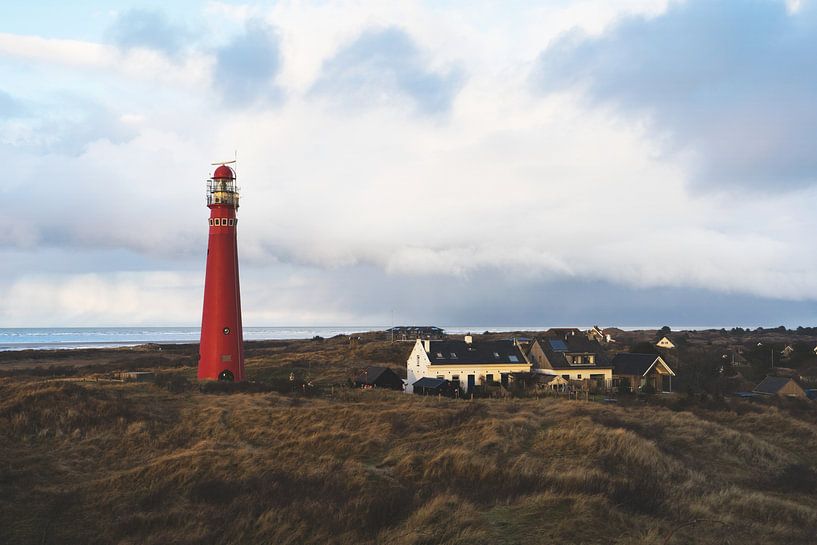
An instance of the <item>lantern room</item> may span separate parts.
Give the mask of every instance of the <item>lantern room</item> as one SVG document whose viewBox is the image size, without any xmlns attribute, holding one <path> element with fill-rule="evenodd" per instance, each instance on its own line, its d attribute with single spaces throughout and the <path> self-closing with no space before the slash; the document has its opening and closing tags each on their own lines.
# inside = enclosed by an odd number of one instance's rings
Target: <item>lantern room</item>
<svg viewBox="0 0 817 545">
<path fill-rule="evenodd" d="M 237 209 L 239 206 L 239 189 L 236 184 L 236 178 L 234 170 L 224 163 L 217 167 L 212 176 L 207 183 L 207 206 L 210 207 L 217 205 L 231 206 Z"/>
</svg>

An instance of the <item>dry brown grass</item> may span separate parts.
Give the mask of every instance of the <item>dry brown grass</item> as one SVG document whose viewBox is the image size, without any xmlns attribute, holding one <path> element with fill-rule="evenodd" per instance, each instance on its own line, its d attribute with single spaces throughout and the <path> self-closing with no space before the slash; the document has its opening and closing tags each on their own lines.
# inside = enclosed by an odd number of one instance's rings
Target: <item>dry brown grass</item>
<svg viewBox="0 0 817 545">
<path fill-rule="evenodd" d="M 324 388 L 316 398 L 270 392 L 206 393 L 191 385 L 172 390 L 157 385 L 74 382 L 30 376 L 0 378 L 0 543 L 82 543 L 163 544 L 167 543 L 486 544 L 582 543 L 661 544 L 669 532 L 694 519 L 702 522 L 679 529 L 670 543 L 817 543 L 817 425 L 812 418 L 771 406 L 742 410 L 676 410 L 650 405 L 616 406 L 553 399 L 468 401 L 424 398 L 388 392 Z M 303 368 L 326 386 L 337 383 L 359 364 L 397 357 L 386 344 L 350 348 L 326 340 L 319 351 L 273 343 L 251 354 L 250 375 L 274 377 Z M 190 377 L 193 368 L 183 367 L 171 372 Z"/>
</svg>

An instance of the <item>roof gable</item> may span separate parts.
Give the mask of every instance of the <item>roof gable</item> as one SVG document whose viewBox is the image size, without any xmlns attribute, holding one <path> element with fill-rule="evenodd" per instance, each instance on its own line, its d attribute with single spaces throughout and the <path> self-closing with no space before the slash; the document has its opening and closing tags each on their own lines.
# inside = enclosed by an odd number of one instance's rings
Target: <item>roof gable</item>
<svg viewBox="0 0 817 545">
<path fill-rule="evenodd" d="M 669 366 L 659 355 L 653 354 L 629 353 L 619 353 L 613 358 L 612 363 L 615 373 L 619 375 L 629 375 L 644 376 L 657 364 L 662 365 L 671 375 L 675 375 Z"/>
<path fill-rule="evenodd" d="M 563 339 L 558 337 L 544 337 L 536 341 L 553 369 L 591 368 L 610 368 L 611 366 L 603 348 L 597 340 L 588 338 L 584 335 L 572 335 Z M 573 363 L 575 355 L 592 355 L 595 363 Z"/>
</svg>

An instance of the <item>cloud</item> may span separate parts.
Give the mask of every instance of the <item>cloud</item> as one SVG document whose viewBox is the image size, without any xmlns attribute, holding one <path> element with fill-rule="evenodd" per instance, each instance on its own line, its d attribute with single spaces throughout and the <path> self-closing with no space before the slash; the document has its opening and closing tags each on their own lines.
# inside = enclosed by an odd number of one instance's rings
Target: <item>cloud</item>
<svg viewBox="0 0 817 545">
<path fill-rule="evenodd" d="M 694 182 L 700 185 L 772 191 L 807 186 L 817 181 L 817 102 L 813 99 L 817 92 L 817 7 L 809 5 L 790 11 L 784 2 L 765 0 L 734 2 L 722 0 L 692 0 L 670 4 L 666 12 L 655 17 L 632 16 L 621 19 L 600 35 L 590 36 L 577 32 L 566 33 L 551 43 L 540 55 L 531 79 L 536 90 L 544 94 L 579 91 L 590 104 L 608 107 L 629 119 L 646 122 L 650 138 L 660 142 L 662 151 L 690 165 Z"/>
<path fill-rule="evenodd" d="M 143 9 L 132 9 L 120 14 L 109 30 L 112 41 L 122 49 L 145 48 L 159 51 L 169 56 L 176 56 L 184 49 L 189 37 L 189 32 L 179 26 L 172 24 L 162 12 Z"/>
<path fill-rule="evenodd" d="M 176 322 L 195 324 L 199 317 L 209 212 L 202 199 L 210 162 L 239 152 L 238 175 L 243 190 L 239 232 L 245 316 L 252 325 L 299 323 L 387 323 L 394 307 L 398 321 L 466 323 L 673 322 L 778 322 L 808 318 L 817 294 L 817 255 L 807 250 L 817 226 L 810 204 L 817 200 L 817 186 L 768 195 L 690 192 L 687 158 L 717 140 L 712 131 L 732 125 L 686 115 L 689 124 L 708 129 L 696 136 L 682 119 L 695 102 L 685 85 L 668 85 L 641 98 L 652 87 L 617 79 L 617 70 L 640 70 L 615 56 L 596 67 L 597 48 L 596 40 L 611 40 L 620 24 L 651 25 L 685 7 L 648 0 L 650 17 L 622 19 L 612 4 L 593 0 L 560 19 L 559 6 L 513 12 L 503 5 L 490 12 L 463 16 L 462 6 L 379 3 L 374 17 L 368 5 L 282 3 L 237 14 L 213 45 L 183 49 L 183 63 L 158 50 L 0 33 L 0 61 L 8 76 L 2 87 L 25 111 L 0 120 L 0 160 L 6 172 L 0 194 L 9 204 L 0 238 L 0 271 L 15 297 L 0 297 L 4 324 Z M 553 37 L 577 23 L 597 38 L 578 35 L 557 39 L 544 55 L 566 80 L 550 79 L 538 72 L 539 97 L 526 86 L 531 58 Z M 808 14 L 805 5 L 779 18 L 786 26 Z M 724 114 L 704 93 L 699 100 L 715 118 Z M 644 138 L 643 124 L 621 120 L 651 120 L 654 138 Z M 388 25 L 361 33 L 360 20 Z M 811 146 L 811 140 L 791 140 L 792 149 Z M 584 63 L 570 63 L 577 51 L 587 51 Z M 771 40 L 757 32 L 760 51 Z M 236 107 L 213 107 L 215 97 Z M 210 25 L 225 18 L 203 15 Z M 744 85 L 734 95 L 745 102 Z M 658 153 L 678 153 L 671 162 Z"/>
<path fill-rule="evenodd" d="M 54 79 L 54 85 L 44 86 L 39 81 L 35 88 L 39 93 L 45 88 L 52 88 L 61 84 L 72 83 L 86 90 L 115 82 L 122 77 L 152 93 L 160 93 L 166 88 L 174 88 L 199 91 L 209 78 L 212 61 L 208 56 L 194 52 L 186 57 L 183 62 L 169 58 L 161 52 L 142 48 L 122 49 L 116 46 L 84 41 L 5 33 L 0 32 L 0 60 L 16 62 L 15 71 L 23 74 L 35 69 L 41 78 Z M 74 78 L 80 73 L 84 77 L 77 83 Z M 114 89 L 122 91 L 117 85 L 107 91 L 115 93 Z M 127 93 L 119 93 L 118 99 Z"/>
<path fill-rule="evenodd" d="M 18 114 L 3 122 L 3 98 L 0 94 L 0 127 L 3 133 L 0 137 L 0 144 L 19 149 L 27 149 L 37 153 L 52 153 L 76 156 L 86 151 L 91 144 L 102 140 L 118 144 L 127 142 L 136 136 L 137 132 L 134 126 L 126 122 L 103 105 L 84 98 L 62 94 L 51 96 L 51 103 L 19 102 L 13 99 L 12 108 Z"/>
<path fill-rule="evenodd" d="M 327 96 L 336 101 L 358 107 L 376 104 L 384 105 L 393 104 L 396 99 L 409 99 L 420 113 L 431 115 L 444 113 L 450 110 L 455 97 L 463 85 L 464 77 L 461 69 L 453 68 L 444 72 L 432 70 L 409 34 L 400 28 L 390 27 L 383 29 L 369 29 L 362 33 L 356 40 L 340 49 L 333 57 L 324 63 L 319 77 L 312 89 L 313 94 Z"/>
<path fill-rule="evenodd" d="M 19 101 L 4 91 L 0 90 L 0 119 L 2 119 L 16 116 L 23 113 L 24 109 Z"/>
<path fill-rule="evenodd" d="M 691 288 L 630 288 L 606 282 L 577 279 L 510 279 L 500 270 L 484 270 L 468 278 L 440 277 L 431 282 L 426 278 L 407 275 L 390 275 L 375 267 L 356 266 L 334 271 L 299 268 L 286 265 L 270 270 L 242 266 L 242 308 L 245 326 L 300 326 L 333 325 L 388 326 L 394 316 L 395 323 L 432 323 L 442 326 L 472 326 L 486 329 L 492 326 L 540 327 L 593 324 L 627 326 L 749 326 L 786 324 L 790 327 L 809 323 L 817 309 L 814 301 L 795 302 Z M 20 273 L 18 260 L 17 273 L 6 285 L 0 303 L 0 327 L 51 326 L 197 325 L 200 321 L 204 277 L 203 260 L 195 270 L 148 270 L 108 272 L 104 266 L 92 273 L 46 271 L 48 264 L 36 263 L 38 271 Z M 80 251 L 78 257 L 92 261 L 95 255 Z"/>
<path fill-rule="evenodd" d="M 275 79 L 281 68 L 281 58 L 279 48 L 279 39 L 276 30 L 259 19 L 252 19 L 247 22 L 243 33 L 235 37 L 228 43 L 216 51 L 216 64 L 214 70 L 212 83 L 215 89 L 222 97 L 225 102 L 235 107 L 243 107 L 263 100 L 274 101 L 280 98 L 280 90 L 275 84 Z"/>
</svg>

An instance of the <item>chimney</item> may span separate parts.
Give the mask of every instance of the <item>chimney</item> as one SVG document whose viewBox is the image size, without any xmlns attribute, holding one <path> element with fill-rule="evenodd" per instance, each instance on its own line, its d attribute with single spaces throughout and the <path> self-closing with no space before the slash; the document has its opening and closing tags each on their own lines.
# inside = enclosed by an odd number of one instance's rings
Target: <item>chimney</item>
<svg viewBox="0 0 817 545">
<path fill-rule="evenodd" d="M 430 338 L 428 338 L 423 341 L 424 343 L 424 350 L 428 353 L 432 352 L 431 351 L 431 342 Z"/>
<path fill-rule="evenodd" d="M 471 344 L 473 343 L 473 339 L 471 334 L 470 333 L 466 335 L 465 335 L 464 339 L 465 343 L 470 345 Z"/>
</svg>

